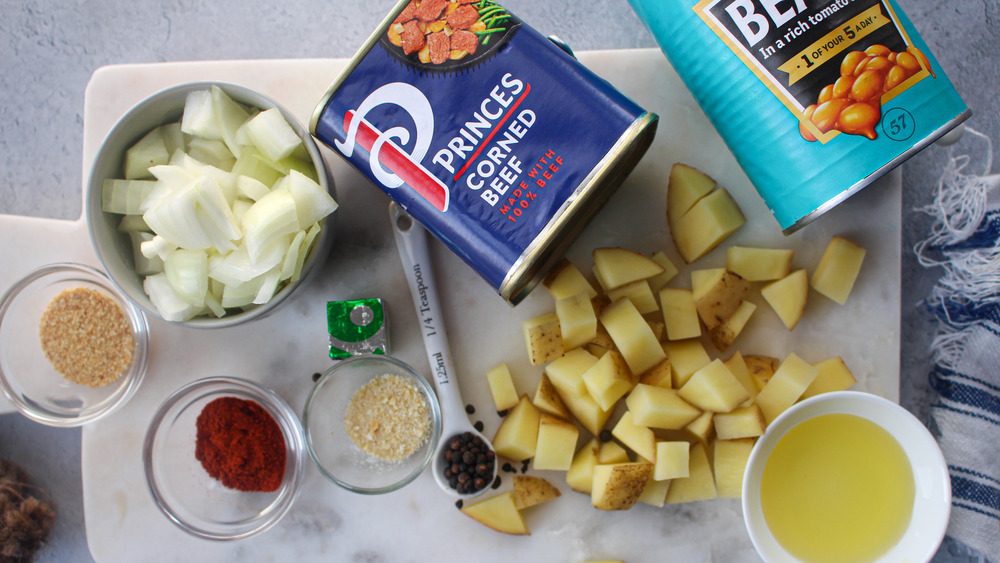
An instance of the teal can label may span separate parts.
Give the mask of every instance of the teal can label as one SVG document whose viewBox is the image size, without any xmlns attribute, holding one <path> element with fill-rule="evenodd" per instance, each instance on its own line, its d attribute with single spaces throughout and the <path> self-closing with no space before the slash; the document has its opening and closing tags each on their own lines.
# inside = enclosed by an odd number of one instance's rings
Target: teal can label
<svg viewBox="0 0 1000 563">
<path fill-rule="evenodd" d="M 629 0 L 642 21 L 648 27 L 787 234 L 799 228 L 869 184 L 969 117 L 970 112 L 904 13 L 889 0 Z"/>
</svg>

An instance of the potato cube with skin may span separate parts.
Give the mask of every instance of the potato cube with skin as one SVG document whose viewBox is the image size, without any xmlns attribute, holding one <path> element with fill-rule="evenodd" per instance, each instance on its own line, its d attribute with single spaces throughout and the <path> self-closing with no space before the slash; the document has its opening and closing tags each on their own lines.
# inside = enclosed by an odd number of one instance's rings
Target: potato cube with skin
<svg viewBox="0 0 1000 563">
<path fill-rule="evenodd" d="M 634 422 L 650 428 L 667 429 L 680 429 L 694 420 L 701 414 L 701 410 L 682 399 L 675 390 L 639 383 L 626 399 L 626 404 Z"/>
<path fill-rule="evenodd" d="M 700 409 L 715 412 L 729 412 L 751 397 L 746 390 L 721 360 L 715 359 L 706 366 L 694 373 L 691 377 L 678 391 L 679 396 Z"/>
<path fill-rule="evenodd" d="M 755 403 L 746 406 L 737 408 L 728 413 L 718 413 L 713 419 L 716 435 L 719 440 L 730 440 L 744 438 L 753 438 L 763 435 L 766 425 L 765 421 L 759 407 Z"/>
<path fill-rule="evenodd" d="M 692 294 L 698 313 L 707 328 L 711 329 L 721 324 L 727 319 L 738 309 L 750 287 L 750 283 L 739 276 L 724 269 L 715 269 L 706 271 L 697 271 L 692 273 Z M 709 275 L 697 275 L 704 272 Z"/>
<path fill-rule="evenodd" d="M 638 382 L 650 385 L 666 388 L 672 388 L 672 371 L 669 357 L 641 375 Z"/>
<path fill-rule="evenodd" d="M 670 360 L 673 372 L 673 388 L 678 389 L 686 383 L 693 373 L 709 364 L 711 360 L 700 340 L 696 339 L 664 343 L 663 348 Z"/>
<path fill-rule="evenodd" d="M 559 322 L 563 349 L 567 351 L 582 346 L 597 336 L 597 317 L 590 298 L 584 292 L 567 298 L 557 300 L 555 304 L 555 312 Z"/>
<path fill-rule="evenodd" d="M 561 357 L 564 352 L 558 316 L 553 312 L 543 314 L 523 322 L 522 327 L 527 348 L 529 361 L 533 365 L 541 365 Z"/>
<path fill-rule="evenodd" d="M 498 413 L 512 408 L 519 402 L 519 396 L 515 388 L 508 366 L 505 364 L 501 364 L 487 372 L 487 382 Z"/>
<path fill-rule="evenodd" d="M 768 356 L 758 355 L 748 355 L 743 358 L 748 371 L 756 386 L 758 391 L 763 388 L 773 375 L 780 363 L 779 359 Z"/>
<path fill-rule="evenodd" d="M 680 288 L 662 288 L 659 293 L 661 308 L 668 340 L 674 341 L 695 338 L 701 335 L 701 327 L 696 306 L 691 290 Z"/>
<path fill-rule="evenodd" d="M 717 491 L 720 498 L 741 498 L 744 472 L 750 455 L 755 443 L 753 437 L 733 440 L 718 440 L 714 442 L 713 461 L 713 467 Z"/>
<path fill-rule="evenodd" d="M 603 247 L 592 250 L 595 272 L 605 290 L 612 290 L 638 280 L 645 280 L 660 274 L 664 271 L 663 267 L 649 257 L 629 249 L 617 247 Z"/>
<path fill-rule="evenodd" d="M 632 375 L 622 356 L 616 351 L 609 351 L 582 375 L 588 393 L 603 410 L 610 410 L 620 398 L 629 392 L 633 388 Z"/>
<path fill-rule="evenodd" d="M 794 354 L 790 354 L 781 364 L 761 391 L 757 395 L 756 402 L 768 424 L 789 407 L 799 400 L 805 390 L 809 386 L 819 373 L 817 369 L 801 358 Z"/>
<path fill-rule="evenodd" d="M 645 426 L 639 425 L 634 422 L 631 412 L 625 411 L 615 426 L 612 431 L 612 435 L 627 447 L 640 456 L 647 460 L 655 461 L 656 457 L 655 436 L 652 430 Z"/>
<path fill-rule="evenodd" d="M 598 463 L 598 452 L 600 444 L 597 438 L 593 438 L 577 451 L 566 475 L 567 484 L 574 490 L 581 493 L 590 494 L 592 490 L 593 478 L 593 469 Z"/>
<path fill-rule="evenodd" d="M 819 371 L 816 377 L 803 393 L 803 399 L 827 392 L 847 390 L 857 382 L 856 378 L 841 357 L 834 357 L 813 365 Z"/>
<path fill-rule="evenodd" d="M 670 489 L 667 494 L 666 504 L 674 504 L 714 499 L 718 497 L 718 493 L 706 450 L 704 444 L 698 443 L 691 448 L 689 458 L 689 476 L 672 480 Z"/>
<path fill-rule="evenodd" d="M 545 470 L 560 470 L 565 471 L 570 468 L 576 449 L 576 445 L 580 430 L 572 423 L 546 413 L 541 413 L 539 421 L 536 449 L 533 461 L 534 469 Z"/>
<path fill-rule="evenodd" d="M 633 507 L 644 490 L 653 470 L 653 464 L 648 462 L 636 462 L 608 465 L 595 465 L 591 497 L 592 505 L 601 510 L 626 510 Z"/>
<path fill-rule="evenodd" d="M 737 309 L 724 321 L 710 330 L 708 334 L 713 344 L 719 351 L 724 352 L 734 343 L 736 339 L 743 331 L 756 309 L 756 305 L 749 301 L 743 301 Z"/>
<path fill-rule="evenodd" d="M 658 311 L 659 307 L 649 284 L 646 280 L 639 280 L 608 291 L 607 296 L 613 302 L 622 298 L 627 298 L 634 304 L 639 312 L 644 315 Z"/>
<path fill-rule="evenodd" d="M 834 236 L 825 251 L 817 267 L 812 276 L 811 283 L 813 288 L 820 293 L 841 305 L 845 303 L 853 288 L 866 254 L 865 249 L 842 237 Z"/>
<path fill-rule="evenodd" d="M 598 465 L 604 465 L 620 463 L 626 463 L 630 461 L 628 451 L 622 446 L 616 442 L 611 441 L 601 442 L 597 451 L 597 455 L 596 459 Z"/>
<path fill-rule="evenodd" d="M 520 511 L 516 507 L 513 492 L 507 492 L 462 507 L 461 512 L 479 522 L 499 532 L 515 535 L 531 535 L 529 530 Z"/>
<path fill-rule="evenodd" d="M 685 427 L 684 429 L 690 437 L 703 444 L 707 444 L 714 432 L 714 418 L 715 414 L 711 411 L 705 411 Z"/>
<path fill-rule="evenodd" d="M 584 292 L 590 298 L 596 297 L 598 293 L 575 264 L 563 258 L 553 267 L 543 280 L 542 284 L 555 300 L 564 299 Z"/>
<path fill-rule="evenodd" d="M 557 391 L 545 373 L 543 373 L 540 377 L 532 402 L 541 412 L 545 412 L 562 418 L 568 420 L 573 417 L 560 397 Z"/>
<path fill-rule="evenodd" d="M 800 269 L 779 280 L 772 282 L 761 289 L 761 294 L 779 317 L 788 330 L 793 330 L 802 317 L 805 309 L 808 295 L 809 283 L 807 274 L 804 269 Z"/>
<path fill-rule="evenodd" d="M 647 280 L 651 290 L 655 293 L 664 287 L 671 280 L 677 275 L 678 270 L 671 260 L 662 252 L 657 252 L 650 257 L 665 270 L 662 273 Z"/>
<path fill-rule="evenodd" d="M 654 479 L 659 481 L 689 477 L 689 458 L 691 445 L 685 441 L 661 441 L 656 443 L 657 454 L 654 471 Z"/>
<path fill-rule="evenodd" d="M 745 223 L 745 217 L 727 190 L 720 188 L 701 199 L 671 227 L 674 243 L 685 262 L 690 264 L 713 249 Z"/>
<path fill-rule="evenodd" d="M 660 344 L 648 324 L 629 299 L 620 299 L 604 309 L 600 316 L 601 323 L 606 328 L 616 347 L 624 358 L 632 373 L 639 374 L 651 368 L 663 360 L 666 356 Z"/>
<path fill-rule="evenodd" d="M 787 276 L 790 270 L 795 251 L 791 249 L 757 248 L 738 246 L 732 246 L 727 249 L 727 269 L 751 282 L 776 280 Z"/>
<path fill-rule="evenodd" d="M 552 500 L 561 496 L 560 490 L 544 478 L 528 475 L 516 475 L 513 479 L 513 487 L 512 492 L 515 506 L 519 511 Z"/>
<path fill-rule="evenodd" d="M 568 352 L 545 367 L 545 372 L 565 402 L 567 395 L 583 396 L 587 395 L 586 385 L 582 377 L 584 373 L 597 363 L 598 358 L 583 349 L 579 348 Z"/>
<path fill-rule="evenodd" d="M 743 386 L 749 395 L 751 400 L 755 398 L 759 390 L 754 380 L 751 375 L 746 362 L 741 353 L 738 351 L 724 361 L 732 374 Z"/>
<path fill-rule="evenodd" d="M 522 461 L 535 456 L 540 419 L 540 414 L 525 394 L 520 401 L 502 421 L 492 441 L 495 450 L 497 454 L 513 461 Z"/>
</svg>

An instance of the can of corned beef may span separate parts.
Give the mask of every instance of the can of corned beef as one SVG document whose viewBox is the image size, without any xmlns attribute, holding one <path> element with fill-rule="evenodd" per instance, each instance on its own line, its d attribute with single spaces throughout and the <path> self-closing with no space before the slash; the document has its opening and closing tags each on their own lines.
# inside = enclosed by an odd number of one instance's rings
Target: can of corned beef
<svg viewBox="0 0 1000 563">
<path fill-rule="evenodd" d="M 641 108 L 556 45 L 492 0 L 405 0 L 398 3 L 318 104 L 309 125 L 312 133 L 352 163 L 391 198 L 473 268 L 509 303 L 518 304 L 546 273 L 644 154 L 655 134 L 658 116 Z"/>
<path fill-rule="evenodd" d="M 970 112 L 905 14 L 890 0 L 629 0 L 736 158 L 786 234 L 795 231 L 882 176 L 968 118 Z"/>
</svg>

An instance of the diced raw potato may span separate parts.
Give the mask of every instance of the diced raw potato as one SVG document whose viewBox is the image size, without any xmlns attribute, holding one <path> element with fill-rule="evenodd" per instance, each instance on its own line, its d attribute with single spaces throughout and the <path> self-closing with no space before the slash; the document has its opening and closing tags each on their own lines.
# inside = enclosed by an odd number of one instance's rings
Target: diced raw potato
<svg viewBox="0 0 1000 563">
<path fill-rule="evenodd" d="M 243 125 L 251 142 L 271 161 L 279 161 L 290 155 L 301 144 L 301 140 L 294 130 L 287 122 L 279 109 L 271 108 L 257 114 Z"/>
<path fill-rule="evenodd" d="M 718 497 L 718 492 L 704 444 L 698 443 L 691 448 L 689 456 L 689 476 L 672 480 L 666 499 L 666 504 L 673 504 L 713 499 Z"/>
<path fill-rule="evenodd" d="M 746 390 L 751 399 L 755 398 L 759 390 L 750 372 L 746 362 L 741 353 L 737 351 L 724 362 L 731 372 Z M 774 365 L 776 370 L 777 362 Z"/>
<path fill-rule="evenodd" d="M 627 510 L 634 506 L 645 487 L 653 470 L 653 464 L 646 462 L 637 462 L 595 466 L 591 499 L 593 506 L 601 510 Z"/>
<path fill-rule="evenodd" d="M 645 487 L 637 500 L 637 502 L 660 508 L 665 504 L 665 498 L 670 486 L 670 480 L 656 481 L 651 474 Z"/>
<path fill-rule="evenodd" d="M 660 302 L 667 336 L 670 341 L 684 340 L 701 336 L 701 326 L 693 295 L 691 290 L 679 288 L 662 288 L 659 293 Z"/>
<path fill-rule="evenodd" d="M 743 438 L 750 438 L 760 436 L 764 433 L 766 423 L 757 404 L 751 404 L 746 406 L 737 408 L 728 413 L 718 413 L 713 419 L 716 435 L 721 440 L 727 440 Z"/>
<path fill-rule="evenodd" d="M 666 388 L 672 388 L 672 370 L 669 357 L 652 368 L 640 375 L 639 382 L 650 385 Z"/>
<path fill-rule="evenodd" d="M 776 358 L 760 355 L 748 355 L 743 358 L 748 371 L 756 386 L 758 391 L 763 388 L 773 375 L 781 362 Z"/>
<path fill-rule="evenodd" d="M 167 150 L 162 129 L 156 127 L 126 151 L 124 159 L 124 176 L 126 180 L 150 178 L 149 167 L 165 164 L 169 161 L 171 155 Z"/>
<path fill-rule="evenodd" d="M 743 301 L 737 309 L 724 321 L 709 331 L 709 338 L 717 349 L 721 352 L 725 352 L 742 332 L 755 311 L 757 306 L 753 303 L 749 301 Z"/>
<path fill-rule="evenodd" d="M 664 268 L 649 257 L 628 249 L 617 247 L 604 247 L 595 249 L 592 253 L 595 271 L 605 290 L 612 290 L 632 282 L 651 278 L 664 272 Z"/>
<path fill-rule="evenodd" d="M 721 324 L 733 314 L 742 302 L 750 287 L 750 283 L 737 275 L 724 269 L 716 269 L 707 271 L 699 271 L 692 274 L 692 293 L 698 313 L 708 329 L 712 329 Z"/>
<path fill-rule="evenodd" d="M 693 438 L 702 444 L 707 444 L 714 431 L 714 418 L 715 414 L 711 411 L 705 411 L 683 429 Z"/>
<path fill-rule="evenodd" d="M 157 182 L 149 180 L 135 180 L 105 179 L 102 185 L 102 211 L 112 213 L 127 215 L 137 215 L 142 213 L 141 205 L 156 188 Z"/>
<path fill-rule="evenodd" d="M 662 347 L 670 361 L 673 372 L 673 388 L 678 389 L 686 383 L 693 373 L 709 364 L 711 360 L 700 340 L 695 339 L 670 342 L 665 342 Z"/>
<path fill-rule="evenodd" d="M 487 372 L 486 376 L 489 388 L 497 411 L 499 412 L 508 410 L 516 406 L 519 401 L 519 397 L 515 388 L 509 368 L 506 364 L 500 364 Z"/>
<path fill-rule="evenodd" d="M 586 384 L 583 380 L 583 374 L 598 362 L 598 358 L 583 349 L 578 348 L 569 351 L 563 356 L 557 359 L 546 366 L 545 372 L 550 380 L 564 400 L 570 395 L 575 396 L 587 396 Z"/>
<path fill-rule="evenodd" d="M 803 393 L 803 399 L 827 392 L 840 391 L 848 389 L 856 383 L 856 378 L 841 357 L 834 357 L 813 365 L 819 371 L 816 377 Z"/>
<path fill-rule="evenodd" d="M 649 283 L 645 280 L 638 280 L 608 291 L 607 296 L 613 302 L 623 298 L 629 299 L 636 307 L 641 314 L 646 314 L 655 312 L 659 310 L 655 297 L 650 287 Z"/>
<path fill-rule="evenodd" d="M 714 444 L 714 458 L 713 468 L 719 498 L 741 498 L 743 478 L 747 462 L 754 445 L 754 438 L 745 438 L 732 440 L 717 440 Z"/>
<path fill-rule="evenodd" d="M 553 267 L 543 280 L 542 284 L 555 300 L 564 299 L 584 292 L 589 298 L 597 297 L 597 292 L 578 268 L 571 262 L 564 258 Z"/>
<path fill-rule="evenodd" d="M 627 447 L 644 459 L 656 461 L 656 441 L 654 433 L 648 427 L 636 424 L 630 411 L 625 411 L 612 430 L 612 435 Z"/>
<path fill-rule="evenodd" d="M 622 356 L 617 351 L 609 351 L 581 376 L 588 393 L 604 411 L 612 409 L 617 401 L 631 390 L 633 386 L 632 376 Z"/>
<path fill-rule="evenodd" d="M 263 249 L 269 244 L 283 236 L 297 232 L 300 228 L 294 199 L 290 193 L 286 191 L 275 190 L 255 202 L 245 214 L 242 223 L 244 242 L 251 262 L 255 264 L 260 257 Z"/>
<path fill-rule="evenodd" d="M 573 416 L 567 408 L 553 385 L 546 374 L 542 373 L 532 401 L 539 410 L 569 420 Z"/>
<path fill-rule="evenodd" d="M 604 309 L 600 316 L 600 320 L 614 342 L 616 347 L 621 353 L 633 374 L 639 374 L 651 368 L 663 360 L 666 356 L 659 342 L 647 323 L 629 299 L 622 299 L 613 303 Z"/>
<path fill-rule="evenodd" d="M 582 395 L 568 395 L 559 394 L 577 422 L 594 435 L 598 435 L 611 415 L 613 411 L 602 409 L 600 407 L 593 398 L 586 394 Z"/>
<path fill-rule="evenodd" d="M 650 258 L 664 269 L 662 273 L 649 279 L 648 283 L 652 291 L 655 293 L 661 289 L 671 280 L 676 276 L 678 270 L 671 260 L 662 252 L 657 252 Z"/>
<path fill-rule="evenodd" d="M 732 272 L 751 282 L 776 280 L 785 277 L 789 273 L 795 250 L 789 249 L 760 248 L 737 246 L 730 246 L 727 251 L 727 269 Z"/>
<path fill-rule="evenodd" d="M 201 311 L 202 307 L 190 304 L 179 295 L 171 285 L 165 273 L 160 273 L 145 277 L 143 284 L 144 291 L 149 297 L 157 311 L 164 320 L 171 322 L 180 322 L 190 319 Z"/>
<path fill-rule="evenodd" d="M 545 364 L 562 356 L 564 352 L 558 316 L 552 311 L 524 321 L 522 327 L 530 363 L 535 366 Z"/>
<path fill-rule="evenodd" d="M 521 513 L 516 506 L 513 492 L 509 491 L 462 507 L 461 512 L 488 527 L 500 532 L 515 535 L 531 535 Z"/>
<path fill-rule="evenodd" d="M 213 140 L 222 140 L 223 136 L 214 112 L 211 90 L 197 90 L 190 92 L 187 96 L 181 121 L 181 129 L 183 133 L 197 137 Z"/>
<path fill-rule="evenodd" d="M 657 453 L 653 478 L 659 481 L 680 478 L 685 478 L 689 476 L 690 444 L 686 441 L 661 441 L 656 444 Z"/>
<path fill-rule="evenodd" d="M 556 300 L 555 305 L 555 313 L 558 318 L 563 348 L 567 351 L 584 345 L 597 336 L 597 317 L 590 297 L 585 293 L 581 293 L 572 296 Z"/>
<path fill-rule="evenodd" d="M 515 506 L 519 511 L 552 500 L 561 496 L 559 489 L 554 486 L 548 481 L 540 477 L 528 475 L 516 475 L 513 479 L 513 488 L 512 490 Z"/>
<path fill-rule="evenodd" d="M 626 463 L 630 461 L 628 451 L 616 442 L 611 441 L 601 443 L 597 451 L 597 465 L 604 465 L 620 463 Z"/>
<path fill-rule="evenodd" d="M 721 360 L 715 359 L 706 366 L 695 372 L 691 377 L 678 391 L 679 396 L 698 408 L 718 413 L 731 411 L 750 397 L 743 385 L 736 379 Z"/>
<path fill-rule="evenodd" d="M 781 364 L 767 383 L 756 396 L 756 402 L 768 424 L 797 401 L 819 373 L 817 369 L 801 358 L 794 354 L 790 354 Z"/>
<path fill-rule="evenodd" d="M 729 236 L 745 223 L 745 218 L 736 203 L 725 189 L 719 188 L 700 200 L 671 227 L 675 244 L 685 262 L 690 263 L 707 253 Z"/>
<path fill-rule="evenodd" d="M 542 470 L 557 470 L 566 471 L 571 467 L 580 430 L 572 423 L 546 413 L 540 413 L 535 455 L 532 463 L 535 469 Z"/>
<path fill-rule="evenodd" d="M 535 455 L 541 415 L 525 394 L 520 401 L 502 421 L 492 441 L 495 450 L 497 454 L 513 461 L 522 461 Z"/>
<path fill-rule="evenodd" d="M 812 287 L 822 294 L 841 305 L 845 303 L 855 283 L 866 253 L 865 249 L 842 237 L 834 236 L 826 249 L 820 262 L 813 274 L 811 281 Z"/>
<path fill-rule="evenodd" d="M 647 427 L 663 429 L 680 429 L 700 416 L 701 411 L 680 397 L 675 390 L 639 383 L 626 399 L 626 404 L 634 422 Z"/>
<path fill-rule="evenodd" d="M 193 306 L 200 307 L 205 306 L 205 298 L 208 292 L 208 261 L 207 254 L 200 250 L 193 250 L 177 249 L 170 253 L 164 261 L 164 271 L 171 285 L 179 296 Z"/>
<path fill-rule="evenodd" d="M 675 163 L 670 171 L 667 192 L 667 211 L 668 223 L 671 227 L 671 235 L 675 236 L 672 226 L 701 199 L 716 188 L 717 182 L 696 168 L 680 163 Z"/>
<path fill-rule="evenodd" d="M 761 289 L 761 294 L 789 330 L 793 329 L 801 319 L 805 309 L 808 295 L 809 283 L 805 269 L 800 269 L 779 280 L 772 282 Z"/>
<path fill-rule="evenodd" d="M 597 463 L 597 454 L 599 447 L 599 443 L 597 438 L 593 438 L 577 451 L 566 475 L 567 484 L 575 491 L 587 494 L 591 494 L 593 482 L 593 470 Z"/>
</svg>

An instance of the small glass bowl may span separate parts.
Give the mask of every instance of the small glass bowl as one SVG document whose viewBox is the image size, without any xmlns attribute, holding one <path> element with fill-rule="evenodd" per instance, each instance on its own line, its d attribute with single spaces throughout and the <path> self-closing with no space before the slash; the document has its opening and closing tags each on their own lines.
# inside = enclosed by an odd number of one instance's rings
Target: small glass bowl
<svg viewBox="0 0 1000 563">
<path fill-rule="evenodd" d="M 28 418 L 49 426 L 70 427 L 86 424 L 109 414 L 127 402 L 137 390 L 147 369 L 149 349 L 149 328 L 144 314 L 118 291 L 105 274 L 91 267 L 73 263 L 56 263 L 35 270 L 12 286 L 0 301 L 0 389 L 16 408 Z M 131 325 L 133 340 L 132 359 L 120 377 L 109 385 L 93 388 L 71 382 L 55 369 L 43 352 L 39 332 L 39 324 L 45 310 L 55 297 L 66 289 L 85 288 L 97 291 L 115 301 Z"/>
<path fill-rule="evenodd" d="M 903 448 L 912 468 L 915 491 L 911 520 L 901 539 L 873 563 L 885 563 L 903 561 L 930 561 L 944 538 L 949 519 L 951 503 L 951 486 L 947 464 L 936 440 L 923 424 L 906 409 L 884 398 L 869 393 L 853 391 L 822 393 L 798 403 L 777 417 L 754 446 L 745 470 L 742 493 L 742 507 L 745 523 L 752 542 L 762 559 L 769 563 L 799 563 L 798 559 L 789 553 L 772 534 L 765 519 L 761 505 L 760 486 L 768 457 L 782 437 L 799 424 L 815 417 L 828 414 L 850 414 L 870 420 L 889 432 Z"/>
<path fill-rule="evenodd" d="M 282 398 L 272 391 L 254 382 L 232 377 L 209 377 L 187 384 L 166 399 L 152 418 L 143 446 L 143 461 L 147 485 L 156 505 L 174 524 L 194 536 L 214 540 L 238 540 L 261 532 L 275 525 L 293 505 L 304 478 L 306 457 L 302 427 L 295 413 Z M 207 473 L 195 455 L 197 417 L 208 403 L 223 396 L 255 401 L 273 418 L 282 432 L 286 449 L 286 462 L 282 484 L 275 492 L 246 492 L 228 488 Z"/>
<path fill-rule="evenodd" d="M 428 382 L 406 363 L 391 357 L 380 355 L 368 355 L 346 359 L 333 366 L 319 379 L 308 396 L 303 417 L 307 444 L 310 454 L 322 473 L 337 485 L 354 492 L 364 494 L 381 494 L 398 490 L 418 477 L 430 462 L 441 437 L 442 427 L 441 409 L 436 395 Z M 430 433 L 421 446 L 410 457 L 397 461 L 385 461 L 367 454 L 356 445 L 345 430 L 344 423 L 347 409 L 356 391 L 374 378 L 387 374 L 398 375 L 415 385 L 427 402 L 431 421 Z"/>
</svg>

